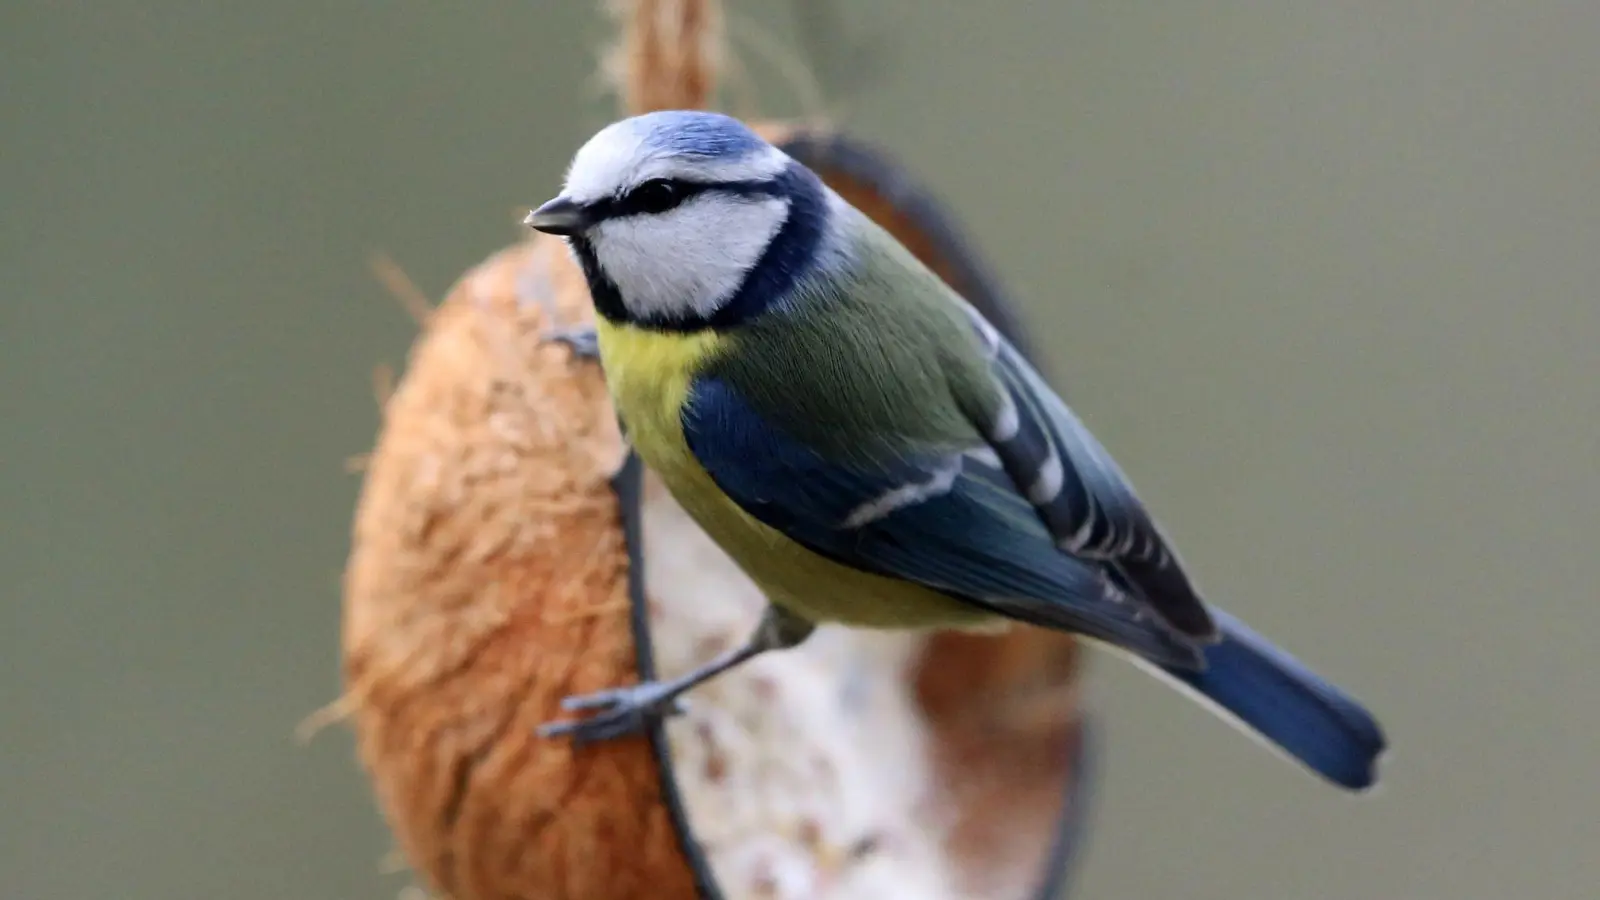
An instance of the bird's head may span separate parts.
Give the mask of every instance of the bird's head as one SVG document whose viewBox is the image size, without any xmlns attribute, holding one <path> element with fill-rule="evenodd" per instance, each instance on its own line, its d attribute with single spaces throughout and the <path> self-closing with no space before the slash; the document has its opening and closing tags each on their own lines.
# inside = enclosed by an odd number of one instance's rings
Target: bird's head
<svg viewBox="0 0 1600 900">
<path fill-rule="evenodd" d="M 795 278 L 814 263 L 828 216 L 828 194 L 814 174 L 733 118 L 706 112 L 666 111 L 626 118 L 599 131 L 573 156 L 562 193 L 529 214 L 525 222 L 533 229 L 566 237 L 587 278 L 599 313 L 611 320 L 675 330 L 730 326 L 781 301 Z"/>
</svg>

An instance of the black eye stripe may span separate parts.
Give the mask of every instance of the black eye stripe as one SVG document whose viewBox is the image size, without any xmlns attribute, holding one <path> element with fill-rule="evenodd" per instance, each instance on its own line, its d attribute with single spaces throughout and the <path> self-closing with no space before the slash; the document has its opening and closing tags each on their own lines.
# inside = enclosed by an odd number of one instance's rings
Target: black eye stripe
<svg viewBox="0 0 1600 900">
<path fill-rule="evenodd" d="M 677 206 L 700 194 L 715 193 L 747 197 L 773 197 L 782 195 L 782 189 L 775 181 L 747 181 L 710 183 L 676 179 L 655 179 L 634 187 L 630 192 L 619 197 L 607 197 L 584 205 L 592 220 L 596 221 L 661 212 Z M 641 188 L 662 182 L 676 194 L 676 202 L 664 208 L 651 209 L 650 198 L 641 195 Z"/>
</svg>

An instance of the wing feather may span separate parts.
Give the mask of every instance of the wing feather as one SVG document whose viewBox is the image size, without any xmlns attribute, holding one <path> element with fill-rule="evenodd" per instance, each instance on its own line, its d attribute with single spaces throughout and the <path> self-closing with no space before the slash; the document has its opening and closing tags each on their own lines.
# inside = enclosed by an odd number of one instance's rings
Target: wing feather
<svg viewBox="0 0 1600 900">
<path fill-rule="evenodd" d="M 1173 628 L 1205 641 L 1217 638 L 1217 625 L 1173 549 L 1108 452 L 1017 350 L 970 306 L 966 308 L 1000 391 L 998 404 L 974 405 L 971 414 L 1003 466 L 1023 491 L 1059 548 L 1082 559 L 1096 561 L 1115 569 L 1132 591 L 1151 605 Z"/>
<path fill-rule="evenodd" d="M 874 463 L 832 461 L 766 421 L 730 384 L 715 377 L 697 380 L 683 422 L 689 448 L 720 489 L 755 518 L 823 556 L 857 569 L 904 579 L 1024 622 L 1073 631 L 1119 646 L 1162 665 L 1191 669 L 1202 666 L 1200 649 L 1123 590 L 1100 565 L 1061 552 L 1026 498 L 1020 495 L 1004 470 L 976 437 L 970 449 L 907 455 Z"/>
</svg>

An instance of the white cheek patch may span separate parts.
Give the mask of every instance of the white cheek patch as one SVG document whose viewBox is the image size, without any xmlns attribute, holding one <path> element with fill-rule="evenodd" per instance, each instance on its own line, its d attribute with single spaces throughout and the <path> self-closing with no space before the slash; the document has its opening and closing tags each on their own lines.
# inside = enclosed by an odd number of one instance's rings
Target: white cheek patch
<svg viewBox="0 0 1600 900">
<path fill-rule="evenodd" d="M 630 216 L 600 223 L 590 234 L 597 259 L 616 287 L 626 308 L 639 318 L 709 317 L 740 287 L 786 219 L 788 201 L 777 197 L 732 197 L 708 191 L 663 214 Z"/>
</svg>

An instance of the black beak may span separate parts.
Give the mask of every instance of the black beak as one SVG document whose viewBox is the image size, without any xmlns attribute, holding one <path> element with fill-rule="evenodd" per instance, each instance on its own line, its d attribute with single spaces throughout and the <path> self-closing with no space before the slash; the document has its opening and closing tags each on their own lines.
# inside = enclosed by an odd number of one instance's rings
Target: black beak
<svg viewBox="0 0 1600 900">
<path fill-rule="evenodd" d="M 572 235 L 581 231 L 591 224 L 591 218 L 583 206 L 563 197 L 556 197 L 534 210 L 524 219 L 524 223 L 534 229 L 545 233 L 557 235 Z"/>
</svg>

